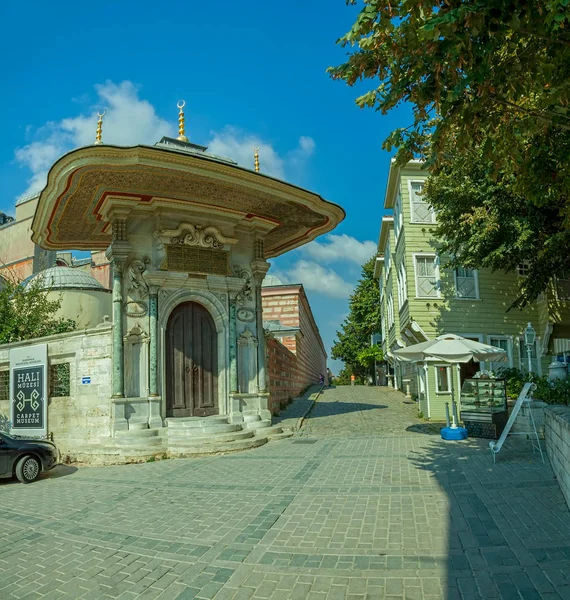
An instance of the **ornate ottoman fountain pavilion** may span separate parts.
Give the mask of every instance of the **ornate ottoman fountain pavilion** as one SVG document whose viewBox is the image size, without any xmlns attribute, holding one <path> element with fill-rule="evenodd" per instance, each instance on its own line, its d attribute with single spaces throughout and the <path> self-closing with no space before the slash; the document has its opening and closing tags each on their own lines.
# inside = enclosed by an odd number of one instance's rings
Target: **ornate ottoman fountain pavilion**
<svg viewBox="0 0 570 600">
<path fill-rule="evenodd" d="M 267 261 L 331 231 L 344 217 L 344 210 L 311 192 L 260 173 L 256 152 L 255 171 L 240 167 L 234 161 L 206 153 L 208 148 L 189 142 L 184 133 L 183 103 L 179 103 L 179 138 L 164 138 L 154 146 L 123 147 L 101 144 L 101 117 L 95 145 L 72 151 L 59 159 L 49 171 L 47 186 L 41 194 L 32 227 L 33 241 L 46 250 L 105 250 L 113 269 L 113 313 L 112 396 L 109 400 L 109 428 L 100 443 L 101 451 L 133 456 L 162 451 L 177 455 L 255 446 L 267 440 L 266 434 L 282 433 L 271 426 L 260 286 L 270 265 Z"/>
</svg>

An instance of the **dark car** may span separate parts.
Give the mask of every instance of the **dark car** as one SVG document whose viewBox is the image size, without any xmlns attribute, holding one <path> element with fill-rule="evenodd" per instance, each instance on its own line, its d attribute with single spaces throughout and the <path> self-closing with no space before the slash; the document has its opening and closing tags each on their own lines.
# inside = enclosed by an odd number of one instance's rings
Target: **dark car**
<svg viewBox="0 0 570 600">
<path fill-rule="evenodd" d="M 0 433 L 0 478 L 9 478 L 15 475 L 23 483 L 30 483 L 36 480 L 40 473 L 52 469 L 58 463 L 58 450 L 52 442 L 45 440 L 18 439 L 4 433 Z"/>
</svg>

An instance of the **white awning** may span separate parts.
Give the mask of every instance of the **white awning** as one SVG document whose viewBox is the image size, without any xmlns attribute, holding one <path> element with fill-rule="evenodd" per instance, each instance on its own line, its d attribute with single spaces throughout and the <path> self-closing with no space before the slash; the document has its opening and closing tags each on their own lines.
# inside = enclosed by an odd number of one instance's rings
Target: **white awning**
<svg viewBox="0 0 570 600">
<path fill-rule="evenodd" d="M 570 353 L 570 339 L 566 338 L 553 338 L 553 346 L 554 354 Z"/>
</svg>

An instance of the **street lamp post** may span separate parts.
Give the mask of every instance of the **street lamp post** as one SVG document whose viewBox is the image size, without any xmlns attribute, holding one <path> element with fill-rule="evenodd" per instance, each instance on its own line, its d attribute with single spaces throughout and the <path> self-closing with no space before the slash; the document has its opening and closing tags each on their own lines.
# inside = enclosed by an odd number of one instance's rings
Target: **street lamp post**
<svg viewBox="0 0 570 600">
<path fill-rule="evenodd" d="M 524 333 L 524 339 L 527 350 L 528 367 L 529 375 L 532 371 L 532 361 L 531 350 L 535 343 L 536 337 L 536 332 L 532 326 L 533 325 L 529 322 L 526 327 Z"/>
</svg>

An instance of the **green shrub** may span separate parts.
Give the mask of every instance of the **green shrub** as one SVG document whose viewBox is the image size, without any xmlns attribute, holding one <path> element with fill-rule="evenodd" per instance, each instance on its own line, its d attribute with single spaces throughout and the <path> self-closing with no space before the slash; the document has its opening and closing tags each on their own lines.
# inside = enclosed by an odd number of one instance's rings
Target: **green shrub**
<svg viewBox="0 0 570 600">
<path fill-rule="evenodd" d="M 549 404 L 570 404 L 570 381 L 567 380 L 563 381 L 557 380 L 551 383 L 545 375 L 541 377 L 535 374 L 524 373 L 515 368 L 510 368 L 502 367 L 497 376 L 506 380 L 506 390 L 508 399 L 515 399 L 517 398 L 525 383 L 530 381 L 536 384 L 537 387 L 533 395 L 535 399 L 540 400 Z"/>
</svg>

